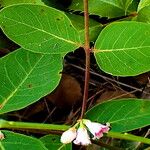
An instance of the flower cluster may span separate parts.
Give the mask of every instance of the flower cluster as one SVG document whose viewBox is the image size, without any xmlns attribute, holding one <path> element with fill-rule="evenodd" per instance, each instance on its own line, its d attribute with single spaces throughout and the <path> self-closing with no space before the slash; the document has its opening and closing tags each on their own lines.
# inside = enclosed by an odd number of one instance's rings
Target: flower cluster
<svg viewBox="0 0 150 150">
<path fill-rule="evenodd" d="M 87 145 L 91 144 L 90 135 L 89 137 L 88 131 L 92 134 L 92 138 L 93 140 L 101 138 L 103 135 L 103 133 L 107 133 L 108 132 L 110 128 L 109 127 L 110 125 L 109 124 L 103 125 L 99 123 L 94 122 L 90 122 L 92 121 L 85 119 L 81 119 L 83 120 L 79 120 L 77 124 L 76 124 L 71 128 L 64 132 L 61 137 L 61 142 L 65 144 L 71 143 L 73 141 L 74 144 L 81 145 Z M 78 129 L 77 127 L 78 125 Z"/>
</svg>

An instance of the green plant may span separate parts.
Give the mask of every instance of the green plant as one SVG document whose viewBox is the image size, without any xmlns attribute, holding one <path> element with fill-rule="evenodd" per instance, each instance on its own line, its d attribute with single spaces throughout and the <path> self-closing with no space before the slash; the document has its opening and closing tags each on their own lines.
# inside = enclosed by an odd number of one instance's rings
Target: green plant
<svg viewBox="0 0 150 150">
<path fill-rule="evenodd" d="M 94 53 L 98 66 L 104 71 L 115 76 L 134 76 L 145 72 L 150 71 L 150 0 L 142 0 L 138 2 L 135 0 L 116 1 L 94 0 L 96 1 L 89 0 L 89 13 L 103 17 L 107 17 L 111 19 L 117 20 L 109 23 L 104 27 L 99 23 L 90 19 L 90 23 L 88 28 L 88 12 L 84 10 L 84 3 L 80 0 L 73 0 L 69 8 L 74 11 L 85 11 L 85 28 L 83 25 L 83 17 L 73 14 L 64 13 L 63 11 L 58 10 L 55 2 L 42 1 L 38 0 L 35 1 L 27 0 L 23 2 L 18 0 L 12 1 L 5 0 L 1 2 L 3 8 L 0 12 L 0 26 L 5 35 L 21 47 L 0 59 L 0 114 L 4 114 L 16 110 L 22 109 L 35 102 L 55 89 L 58 84 L 61 77 L 59 73 L 62 69 L 62 58 L 68 53 L 80 47 L 84 47 L 86 54 L 86 76 L 84 96 L 81 118 L 83 118 L 86 108 L 86 101 L 88 97 L 88 85 L 89 75 L 90 53 Z M 140 128 L 145 126 L 150 125 L 150 101 L 139 99 L 122 99 L 105 102 L 98 105 L 87 111 L 86 118 L 103 123 L 109 122 L 112 127 L 111 131 L 106 136 L 136 141 L 150 144 L 150 140 L 145 138 L 127 134 L 125 132 Z M 32 145 L 32 149 L 41 150 L 51 149 L 51 144 L 55 148 L 52 140 L 48 141 L 52 144 L 47 143 L 48 136 L 38 139 L 8 131 L 3 131 L 7 139 L 1 141 L 0 148 L 8 150 L 13 146 L 13 149 L 19 149 L 24 150 Z M 1 120 L 0 124 L 0 128 L 11 129 L 17 128 L 30 129 L 37 127 L 37 129 L 58 130 L 66 130 L 70 126 L 58 125 L 51 125 L 31 123 L 16 122 L 12 122 Z M 90 48 L 89 41 L 95 41 L 94 47 Z M 61 144 L 57 141 L 56 147 L 58 148 Z M 71 150 L 71 144 L 65 148 Z M 85 29 L 85 44 L 83 34 Z M 48 6 L 43 3 L 47 2 Z M 28 145 L 24 144 L 28 141 Z"/>
</svg>

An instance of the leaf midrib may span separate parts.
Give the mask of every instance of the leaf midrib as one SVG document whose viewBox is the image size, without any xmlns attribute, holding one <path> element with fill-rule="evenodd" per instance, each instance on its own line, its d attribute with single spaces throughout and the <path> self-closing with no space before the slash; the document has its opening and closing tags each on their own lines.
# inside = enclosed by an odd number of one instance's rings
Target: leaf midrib
<svg viewBox="0 0 150 150">
<path fill-rule="evenodd" d="M 94 53 L 103 52 L 108 52 L 121 51 L 133 50 L 137 49 L 146 48 L 150 48 L 150 46 L 144 46 L 142 47 L 136 47 L 128 48 L 124 48 L 114 49 L 116 48 L 112 49 L 101 49 L 103 50 L 97 49 L 95 47 L 94 52 Z"/>
<path fill-rule="evenodd" d="M 31 28 L 35 30 L 37 30 L 44 33 L 49 34 L 51 36 L 56 37 L 54 38 L 59 39 L 66 42 L 74 45 L 79 45 L 77 46 L 82 45 L 73 41 L 68 40 L 61 37 L 55 35 L 51 33 L 41 29 L 27 24 L 19 21 L 17 21 L 13 19 L 9 18 L 5 16 L 2 17 L 5 19 L 7 19 L 15 22 L 16 23 L 24 25 Z"/>
<path fill-rule="evenodd" d="M 144 117 L 145 116 L 150 115 L 150 111 L 149 113 L 142 115 L 137 115 L 136 117 L 132 116 L 134 117 L 125 118 L 114 121 L 110 122 L 112 121 L 109 122 L 109 119 L 108 121 L 109 123 L 114 123 L 123 121 L 124 122 L 127 120 L 135 119 L 140 117 Z"/>
<path fill-rule="evenodd" d="M 7 102 L 11 99 L 18 90 L 24 83 L 29 76 L 35 68 L 37 65 L 41 60 L 44 56 L 41 56 L 40 60 L 39 58 L 38 60 L 34 65 L 33 67 L 28 73 L 22 81 L 15 90 L 11 93 L 10 94 L 2 103 L 1 105 L 1 109 L 0 110 L 3 109 L 3 108 Z"/>
</svg>

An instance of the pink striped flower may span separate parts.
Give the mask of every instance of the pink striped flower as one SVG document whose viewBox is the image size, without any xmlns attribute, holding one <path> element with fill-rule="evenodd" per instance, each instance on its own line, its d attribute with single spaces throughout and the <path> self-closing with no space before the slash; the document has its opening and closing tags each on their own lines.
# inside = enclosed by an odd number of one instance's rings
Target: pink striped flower
<svg viewBox="0 0 150 150">
<path fill-rule="evenodd" d="M 110 124 L 103 125 L 99 123 L 93 122 L 89 121 L 91 120 L 86 120 L 85 118 L 84 123 L 92 134 L 93 134 L 94 137 L 92 138 L 93 140 L 101 138 L 103 135 L 103 133 L 106 133 L 110 130 L 109 125 Z"/>
<path fill-rule="evenodd" d="M 91 144 L 90 135 L 89 137 L 88 130 L 93 136 L 92 140 L 99 139 L 103 136 L 103 133 L 107 133 L 110 129 L 110 124 L 103 125 L 99 123 L 93 122 L 89 121 L 91 120 L 84 119 L 80 119 L 82 120 L 78 120 L 78 121 L 74 126 L 63 133 L 61 137 L 61 142 L 65 144 L 71 143 L 73 140 L 73 143 L 79 145 L 83 145 L 85 146 Z"/>
</svg>

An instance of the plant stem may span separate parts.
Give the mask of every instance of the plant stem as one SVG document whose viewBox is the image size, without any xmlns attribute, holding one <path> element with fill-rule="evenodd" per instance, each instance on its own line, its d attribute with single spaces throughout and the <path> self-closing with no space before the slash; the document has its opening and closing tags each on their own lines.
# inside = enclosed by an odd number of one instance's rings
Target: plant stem
<svg viewBox="0 0 150 150">
<path fill-rule="evenodd" d="M 109 137 L 121 139 L 135 141 L 143 143 L 148 144 L 150 145 L 150 139 L 143 137 L 133 135 L 131 134 L 125 133 L 111 132 L 111 131 L 106 135 Z"/>
<path fill-rule="evenodd" d="M 86 65 L 85 76 L 84 91 L 83 100 L 81 114 L 80 119 L 82 119 L 83 118 L 86 111 L 86 108 L 88 96 L 89 83 L 90 73 L 89 74 L 90 70 L 90 52 L 89 37 L 89 21 L 88 6 L 88 0 L 83 0 L 84 4 L 84 14 L 85 30 L 85 44 L 84 48 L 86 57 Z"/>
<path fill-rule="evenodd" d="M 33 123 L 22 122 L 8 121 L 1 119 L 0 122 L 0 129 L 22 129 L 37 130 L 53 130 L 57 131 L 55 130 L 63 131 L 68 129 L 70 127 L 66 125 L 61 125 L 49 124 Z"/>
<path fill-rule="evenodd" d="M 0 129 L 22 129 L 37 130 L 41 130 L 56 131 L 56 130 L 59 131 L 64 131 L 70 128 L 70 126 L 64 125 L 47 124 L 36 123 L 20 122 L 8 121 L 1 119 L 0 122 Z M 110 131 L 106 136 L 114 138 L 122 139 L 127 140 L 135 141 L 147 144 L 150 144 L 150 139 L 138 136 L 137 136 L 130 134 L 126 133 L 122 133 L 114 132 Z"/>
</svg>

